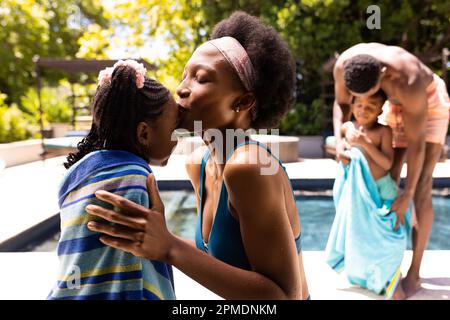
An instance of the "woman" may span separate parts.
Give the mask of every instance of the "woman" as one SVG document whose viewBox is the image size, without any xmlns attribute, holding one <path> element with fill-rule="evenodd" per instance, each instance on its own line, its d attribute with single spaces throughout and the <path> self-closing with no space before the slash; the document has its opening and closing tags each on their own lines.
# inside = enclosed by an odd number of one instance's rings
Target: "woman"
<svg viewBox="0 0 450 320">
<path fill-rule="evenodd" d="M 150 192 L 153 209 L 146 209 L 115 195 L 102 191 L 95 193 L 98 198 L 120 208 L 120 214 L 94 206 L 85 209 L 90 213 L 120 225 L 112 227 L 98 222 L 89 223 L 90 230 L 104 233 L 101 239 L 104 243 L 137 255 L 166 262 L 174 266 L 210 290 L 227 299 L 308 299 L 309 295 L 302 262 L 299 216 L 289 180 L 280 162 L 272 156 L 269 150 L 249 139 L 242 131 L 251 128 L 259 129 L 276 126 L 292 104 L 295 81 L 294 63 L 286 45 L 273 28 L 265 26 L 256 18 L 242 12 L 237 12 L 214 27 L 211 40 L 203 44 L 195 51 L 185 67 L 182 81 L 177 89 L 180 107 L 185 111 L 182 127 L 193 130 L 193 121 L 201 119 L 203 130 L 214 129 L 224 137 L 227 129 L 241 130 L 235 139 L 244 143 L 236 145 L 233 137 L 231 153 L 226 146 L 230 141 L 221 146 L 204 131 L 202 136 L 208 148 L 194 152 L 187 164 L 187 170 L 196 194 L 199 213 L 196 235 L 196 247 L 191 243 L 173 235 L 166 228 L 162 203 L 157 192 Z M 269 161 L 276 168 L 269 174 L 261 174 Z"/>
</svg>

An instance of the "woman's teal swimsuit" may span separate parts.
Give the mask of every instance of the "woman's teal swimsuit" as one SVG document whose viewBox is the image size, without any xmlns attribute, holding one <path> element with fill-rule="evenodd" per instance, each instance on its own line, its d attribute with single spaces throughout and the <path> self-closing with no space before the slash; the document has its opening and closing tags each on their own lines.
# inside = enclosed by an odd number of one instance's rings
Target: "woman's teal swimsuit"
<svg viewBox="0 0 450 320">
<path fill-rule="evenodd" d="M 241 235 L 239 222 L 232 216 L 228 206 L 228 193 L 224 183 L 222 182 L 221 192 L 216 214 L 213 223 L 208 244 L 203 241 L 202 230 L 203 210 L 205 198 L 204 190 L 205 174 L 205 169 L 207 161 L 209 157 L 209 152 L 206 152 L 201 162 L 200 181 L 200 210 L 197 221 L 195 239 L 197 248 L 207 253 L 228 264 L 247 270 L 252 270 L 247 257 L 243 244 Z M 240 146 L 250 144 L 257 144 L 265 149 L 273 156 L 269 148 L 264 145 L 252 140 L 248 140 L 243 143 L 238 145 L 228 156 L 226 162 L 234 151 Z M 297 251 L 301 252 L 301 233 L 295 240 Z M 274 156 L 277 159 L 287 176 L 287 172 L 279 159 Z"/>
</svg>

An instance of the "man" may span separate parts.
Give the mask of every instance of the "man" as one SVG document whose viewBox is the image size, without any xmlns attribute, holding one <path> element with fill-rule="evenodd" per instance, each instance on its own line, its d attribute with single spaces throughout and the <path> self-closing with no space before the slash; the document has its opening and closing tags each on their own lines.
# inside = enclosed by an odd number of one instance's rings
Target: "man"
<svg viewBox="0 0 450 320">
<path fill-rule="evenodd" d="M 353 96 L 371 96 L 381 88 L 389 97 L 379 121 L 387 124 L 393 129 L 393 145 L 395 149 L 394 162 L 390 173 L 398 183 L 405 156 L 407 164 L 407 175 L 404 190 L 396 199 L 391 208 L 397 215 L 396 230 L 399 223 L 404 224 L 405 213 L 411 201 L 414 201 L 417 216 L 418 226 L 413 231 L 413 258 L 409 271 L 401 283 L 407 297 L 413 295 L 420 287 L 419 271 L 423 254 L 428 242 L 434 215 L 432 205 L 432 174 L 436 163 L 440 157 L 448 129 L 450 101 L 444 81 L 435 74 L 416 57 L 402 48 L 395 46 L 389 46 L 378 43 L 360 43 L 348 49 L 341 54 L 334 67 L 333 73 L 335 84 L 335 100 L 333 108 L 333 119 L 337 158 L 345 163 L 349 161 L 344 152 L 346 144 L 341 135 L 341 124 L 350 119 L 350 103 Z M 356 130 L 346 136 L 350 139 L 360 134 Z"/>
</svg>

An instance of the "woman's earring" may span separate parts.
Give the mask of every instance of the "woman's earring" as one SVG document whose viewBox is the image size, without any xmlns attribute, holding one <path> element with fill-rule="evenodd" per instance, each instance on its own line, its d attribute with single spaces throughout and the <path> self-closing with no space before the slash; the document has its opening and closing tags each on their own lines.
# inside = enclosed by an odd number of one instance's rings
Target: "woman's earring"
<svg viewBox="0 0 450 320">
<path fill-rule="evenodd" d="M 236 107 L 235 112 L 239 113 L 240 111 L 240 107 Z"/>
<path fill-rule="evenodd" d="M 252 120 L 255 120 L 257 116 L 256 108 L 254 107 L 252 108 L 251 109 L 251 116 Z"/>
</svg>

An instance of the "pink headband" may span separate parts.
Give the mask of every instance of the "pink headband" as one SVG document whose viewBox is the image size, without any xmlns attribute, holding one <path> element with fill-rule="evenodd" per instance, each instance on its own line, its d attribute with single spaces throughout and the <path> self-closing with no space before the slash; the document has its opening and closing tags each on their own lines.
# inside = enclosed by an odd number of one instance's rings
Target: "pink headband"
<svg viewBox="0 0 450 320">
<path fill-rule="evenodd" d="M 108 67 L 100 71 L 98 78 L 99 85 L 106 83 L 111 81 L 112 74 L 115 68 L 121 66 L 129 66 L 135 70 L 136 82 L 137 89 L 141 89 L 144 85 L 145 79 L 145 75 L 147 71 L 143 64 L 138 62 L 130 59 L 125 61 L 121 60 L 117 61 L 112 67 Z"/>
<path fill-rule="evenodd" d="M 255 80 L 255 72 L 253 66 L 249 57 L 246 51 L 242 46 L 236 39 L 232 37 L 227 36 L 220 38 L 214 39 L 207 42 L 211 44 L 219 50 L 236 72 L 243 84 L 245 88 L 250 92 L 253 88 Z"/>
</svg>

